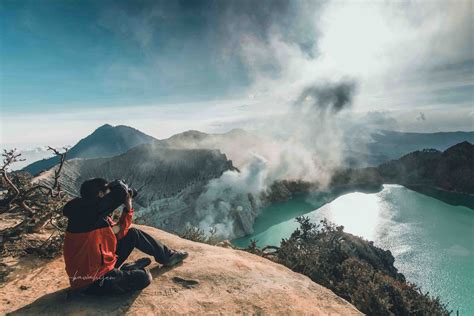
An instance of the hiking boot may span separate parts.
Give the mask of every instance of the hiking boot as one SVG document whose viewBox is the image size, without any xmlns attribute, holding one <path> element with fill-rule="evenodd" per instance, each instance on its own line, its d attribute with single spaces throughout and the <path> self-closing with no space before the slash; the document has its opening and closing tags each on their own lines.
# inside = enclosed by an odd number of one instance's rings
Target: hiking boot
<svg viewBox="0 0 474 316">
<path fill-rule="evenodd" d="M 175 265 L 181 262 L 186 258 L 188 257 L 188 253 L 184 251 L 175 251 L 170 257 L 168 262 L 163 264 L 163 266 L 168 267 L 174 266 Z"/>
<path fill-rule="evenodd" d="M 128 263 L 124 264 L 120 267 L 120 270 L 124 271 L 128 270 L 143 269 L 149 265 L 150 265 L 152 261 L 147 257 L 143 257 L 145 258 L 141 258 L 132 263 Z"/>
</svg>

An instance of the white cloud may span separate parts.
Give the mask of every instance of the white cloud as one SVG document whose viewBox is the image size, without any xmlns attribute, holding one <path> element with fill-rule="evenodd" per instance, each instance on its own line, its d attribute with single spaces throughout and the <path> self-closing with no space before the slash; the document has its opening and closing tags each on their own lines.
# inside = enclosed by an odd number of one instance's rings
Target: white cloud
<svg viewBox="0 0 474 316">
<path fill-rule="evenodd" d="M 109 108 L 97 106 L 95 110 L 72 110 L 62 113 L 22 113 L 18 115 L 2 113 L 0 141 L 2 146 L 26 148 L 48 144 L 55 145 L 73 144 L 104 123 L 130 125 L 160 139 L 185 130 L 221 131 L 244 124 L 253 127 L 263 118 L 287 112 L 303 90 L 308 86 L 350 78 L 358 82 L 358 93 L 354 102 L 353 112 L 383 111 L 396 113 L 399 128 L 431 131 L 442 130 L 472 129 L 472 117 L 468 115 L 473 106 L 473 97 L 459 97 L 459 89 L 469 90 L 474 84 L 473 30 L 472 1 L 467 0 L 387 2 L 377 1 L 330 1 L 321 8 L 302 2 L 292 3 L 298 9 L 291 12 L 294 16 L 292 27 L 302 22 L 304 32 L 291 31 L 317 45 L 304 49 L 300 41 L 294 41 L 285 27 L 273 27 L 280 15 L 268 18 L 264 39 L 254 32 L 254 21 L 240 21 L 242 28 L 238 28 L 240 22 L 227 11 L 227 31 L 231 37 L 229 41 L 217 36 L 223 45 L 219 68 L 233 57 L 240 56 L 252 83 L 246 92 L 230 100 L 144 106 L 137 105 Z M 146 20 L 133 19 L 119 32 L 130 35 L 143 49 L 149 60 L 156 61 L 150 46 L 154 18 L 163 12 L 154 10 Z M 131 80 L 154 90 L 149 72 L 155 72 L 157 67 L 154 63 L 147 72 L 143 68 L 111 63 L 110 82 L 126 89 L 130 81 L 117 78 L 116 72 L 132 74 Z M 421 124 L 414 119 L 420 111 L 430 118 Z M 108 16 L 116 26 L 117 15 Z M 172 69 L 166 69 L 166 73 L 172 73 Z"/>
</svg>

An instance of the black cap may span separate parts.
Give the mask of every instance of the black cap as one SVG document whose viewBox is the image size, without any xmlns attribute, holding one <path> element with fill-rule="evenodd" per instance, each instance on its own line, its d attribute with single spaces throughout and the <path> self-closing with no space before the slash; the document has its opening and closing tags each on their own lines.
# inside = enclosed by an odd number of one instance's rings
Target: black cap
<svg viewBox="0 0 474 316">
<path fill-rule="evenodd" d="M 94 179 L 90 179 L 83 182 L 80 189 L 80 194 L 82 198 L 87 199 L 95 199 L 101 191 L 106 191 L 107 187 L 108 187 L 108 183 L 105 179 L 101 178 L 92 178 Z"/>
</svg>

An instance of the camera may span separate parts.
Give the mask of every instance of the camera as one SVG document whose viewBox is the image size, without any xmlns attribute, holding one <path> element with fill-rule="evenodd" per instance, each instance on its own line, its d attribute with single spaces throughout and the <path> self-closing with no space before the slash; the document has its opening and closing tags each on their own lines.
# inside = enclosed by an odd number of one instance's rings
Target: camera
<svg viewBox="0 0 474 316">
<path fill-rule="evenodd" d="M 118 180 L 116 179 L 107 185 L 110 190 L 110 196 L 117 202 L 124 203 L 127 196 L 127 192 L 132 198 L 134 198 L 138 195 L 138 191 L 133 188 L 129 187 L 124 181 L 125 180 Z"/>
</svg>

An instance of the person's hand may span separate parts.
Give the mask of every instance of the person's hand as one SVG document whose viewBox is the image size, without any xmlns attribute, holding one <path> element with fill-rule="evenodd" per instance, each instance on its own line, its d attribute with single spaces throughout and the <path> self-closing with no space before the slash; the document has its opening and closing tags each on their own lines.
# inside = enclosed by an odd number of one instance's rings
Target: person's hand
<svg viewBox="0 0 474 316">
<path fill-rule="evenodd" d="M 127 211 L 130 211 L 132 208 L 132 198 L 128 192 L 127 195 L 127 196 L 125 200 L 125 209 L 126 207 Z"/>
<path fill-rule="evenodd" d="M 118 224 L 113 226 L 112 225 L 112 229 L 114 233 L 114 234 L 118 234 L 120 232 L 121 228 L 122 227 Z"/>
</svg>

